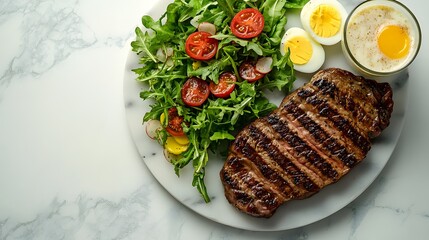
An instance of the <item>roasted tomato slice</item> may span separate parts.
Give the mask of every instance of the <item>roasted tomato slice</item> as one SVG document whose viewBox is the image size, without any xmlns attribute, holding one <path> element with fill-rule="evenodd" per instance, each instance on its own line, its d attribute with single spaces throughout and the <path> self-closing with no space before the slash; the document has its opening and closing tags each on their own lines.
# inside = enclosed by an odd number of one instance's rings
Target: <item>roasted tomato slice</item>
<svg viewBox="0 0 429 240">
<path fill-rule="evenodd" d="M 182 124 L 184 120 L 183 117 L 178 115 L 177 108 L 173 107 L 168 110 L 168 123 L 166 127 L 166 131 L 173 136 L 183 136 L 184 134 Z"/>
<path fill-rule="evenodd" d="M 189 35 L 185 43 L 185 50 L 188 55 L 192 58 L 198 60 L 208 60 L 215 56 L 218 46 L 218 40 L 209 37 L 213 36 L 210 34 L 211 33 L 199 31 L 193 33 Z"/>
<path fill-rule="evenodd" d="M 242 63 L 239 68 L 239 73 L 240 77 L 248 81 L 249 82 L 254 82 L 264 77 L 266 75 L 257 71 L 254 63 L 249 61 L 246 61 Z"/>
<path fill-rule="evenodd" d="M 206 101 L 208 97 L 210 92 L 209 89 L 209 84 L 205 81 L 199 78 L 195 77 L 190 77 L 184 84 L 181 90 L 181 97 L 183 101 L 187 106 L 196 107 L 201 105 Z"/>
<path fill-rule="evenodd" d="M 261 12 L 256 9 L 252 8 L 248 8 L 242 10 L 235 15 L 231 22 L 230 27 L 233 34 L 239 38 L 247 39 L 255 37 L 259 35 L 263 31 L 264 25 L 264 18 Z"/>
<path fill-rule="evenodd" d="M 237 80 L 236 76 L 233 73 L 229 72 L 223 72 L 219 77 L 218 84 L 217 84 L 212 81 L 209 86 L 210 92 L 215 96 L 221 98 L 225 98 L 229 97 L 231 93 L 234 89 L 235 87 L 235 83 Z"/>
</svg>

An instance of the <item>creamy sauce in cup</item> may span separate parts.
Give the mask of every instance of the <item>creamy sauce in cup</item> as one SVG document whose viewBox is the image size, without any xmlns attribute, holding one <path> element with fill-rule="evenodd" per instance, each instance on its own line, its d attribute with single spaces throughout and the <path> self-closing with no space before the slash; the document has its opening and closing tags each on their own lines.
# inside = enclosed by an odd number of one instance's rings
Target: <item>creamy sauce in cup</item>
<svg viewBox="0 0 429 240">
<path fill-rule="evenodd" d="M 393 1 L 369 1 L 359 6 L 350 16 L 346 24 L 344 36 L 345 39 L 343 43 L 356 64 L 361 68 L 365 68 L 374 73 L 380 73 L 380 75 L 398 71 L 407 66 L 414 58 L 418 50 L 420 42 L 420 34 L 418 24 L 410 14 Z"/>
</svg>

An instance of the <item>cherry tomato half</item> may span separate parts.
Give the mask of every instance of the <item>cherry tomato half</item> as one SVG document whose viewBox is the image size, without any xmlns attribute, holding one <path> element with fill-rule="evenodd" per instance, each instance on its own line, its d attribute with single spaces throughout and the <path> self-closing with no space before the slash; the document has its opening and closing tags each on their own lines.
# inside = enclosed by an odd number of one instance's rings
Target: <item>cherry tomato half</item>
<svg viewBox="0 0 429 240">
<path fill-rule="evenodd" d="M 232 33 L 239 38 L 247 39 L 255 37 L 259 35 L 263 31 L 264 25 L 264 18 L 261 12 L 256 9 L 252 8 L 248 8 L 242 10 L 235 15 L 232 20 L 230 26 Z"/>
<path fill-rule="evenodd" d="M 235 87 L 235 83 L 237 80 L 236 76 L 230 72 L 223 72 L 219 77 L 218 84 L 217 84 L 212 81 L 209 86 L 210 92 L 215 96 L 219 98 L 224 98 L 229 97 L 229 96 L 234 89 Z"/>
<path fill-rule="evenodd" d="M 198 60 L 208 60 L 215 56 L 218 46 L 218 40 L 211 38 L 212 35 L 207 32 L 199 31 L 193 33 L 189 35 L 185 43 L 185 50 L 188 55 L 192 58 Z"/>
<path fill-rule="evenodd" d="M 178 115 L 177 108 L 173 107 L 168 110 L 168 123 L 166 127 L 166 131 L 173 136 L 183 136 L 184 134 L 183 127 L 182 129 L 182 124 L 184 120 L 183 117 Z"/>
<path fill-rule="evenodd" d="M 261 73 L 256 70 L 255 64 L 249 61 L 246 61 L 242 63 L 239 68 L 239 73 L 240 77 L 246 80 L 251 83 L 252 82 L 254 82 L 264 77 L 266 75 L 262 73 Z"/>
<path fill-rule="evenodd" d="M 210 92 L 209 89 L 209 84 L 205 81 L 199 78 L 195 77 L 190 77 L 184 84 L 181 90 L 181 97 L 184 103 L 189 106 L 194 107 L 200 106 L 201 105 L 206 101 L 208 97 Z"/>
</svg>

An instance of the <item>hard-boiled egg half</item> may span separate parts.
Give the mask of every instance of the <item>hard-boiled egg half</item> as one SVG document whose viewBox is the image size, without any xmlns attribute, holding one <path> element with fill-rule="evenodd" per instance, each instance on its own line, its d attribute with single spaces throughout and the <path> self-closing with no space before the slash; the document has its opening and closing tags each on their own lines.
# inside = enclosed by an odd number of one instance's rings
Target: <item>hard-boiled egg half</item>
<svg viewBox="0 0 429 240">
<path fill-rule="evenodd" d="M 296 27 L 292 27 L 287 30 L 282 39 L 281 44 L 280 51 L 282 55 L 285 55 L 289 48 L 290 52 L 290 58 L 294 65 L 294 70 L 305 73 L 311 73 L 316 71 L 323 65 L 325 58 L 325 52 L 323 48 L 320 44 L 313 40 L 307 32 L 300 28 Z"/>
<path fill-rule="evenodd" d="M 341 40 L 343 28 L 347 17 L 347 13 L 344 7 L 336 0 L 311 0 L 302 8 L 300 17 L 303 28 L 318 42 L 323 45 L 333 45 L 337 43 Z"/>
</svg>

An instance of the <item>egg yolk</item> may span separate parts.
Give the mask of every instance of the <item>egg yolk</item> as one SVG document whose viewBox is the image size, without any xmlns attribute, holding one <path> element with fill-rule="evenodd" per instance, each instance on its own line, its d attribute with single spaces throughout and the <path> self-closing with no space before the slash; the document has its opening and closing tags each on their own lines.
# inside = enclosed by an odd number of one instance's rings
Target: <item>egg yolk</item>
<svg viewBox="0 0 429 240">
<path fill-rule="evenodd" d="M 341 25 L 342 20 L 341 15 L 337 9 L 330 5 L 322 4 L 315 9 L 311 15 L 310 20 L 310 26 L 315 34 L 321 37 L 329 37 L 333 36 L 339 32 Z"/>
<path fill-rule="evenodd" d="M 313 48 L 310 41 L 306 38 L 301 36 L 297 36 L 288 40 L 285 45 L 285 51 L 289 51 L 287 50 L 290 49 L 290 57 L 291 61 L 295 64 L 300 64 L 298 65 L 306 64 L 310 59 L 313 54 Z"/>
<path fill-rule="evenodd" d="M 405 57 L 409 53 L 410 47 L 410 38 L 405 28 L 395 25 L 390 25 L 381 29 L 378 35 L 378 45 L 381 52 L 388 57 L 392 59 L 397 59 Z"/>
</svg>

